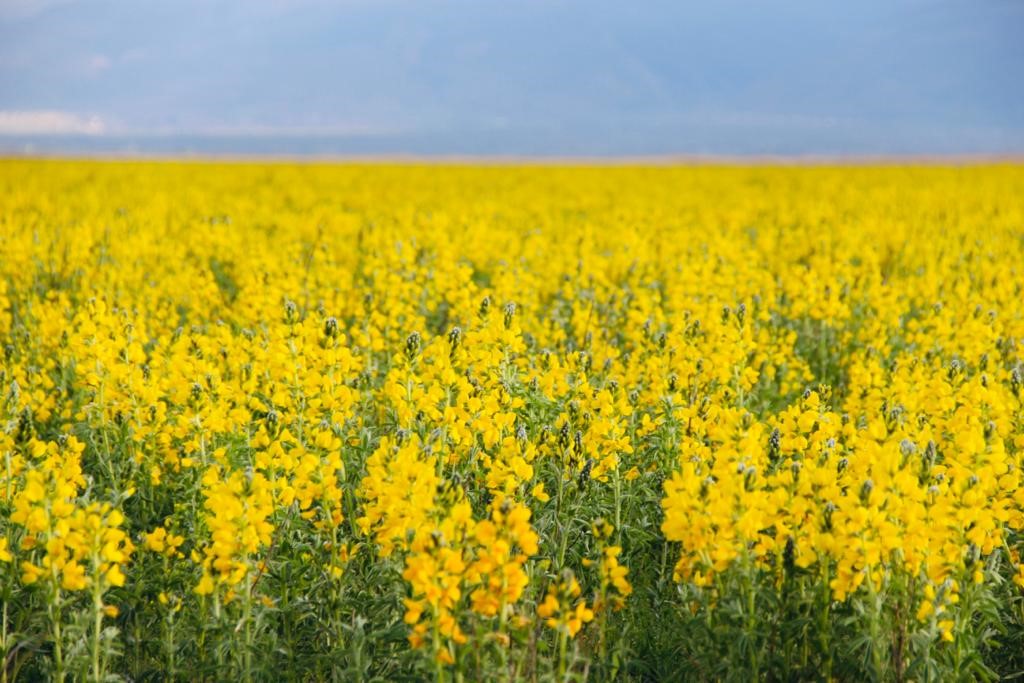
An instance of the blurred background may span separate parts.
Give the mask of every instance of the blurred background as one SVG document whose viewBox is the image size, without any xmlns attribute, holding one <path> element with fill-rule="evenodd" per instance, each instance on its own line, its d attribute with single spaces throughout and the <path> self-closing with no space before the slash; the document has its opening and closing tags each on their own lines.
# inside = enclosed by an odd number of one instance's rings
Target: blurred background
<svg viewBox="0 0 1024 683">
<path fill-rule="evenodd" d="M 1011 155 L 1024 153 L 1024 2 L 1017 0 L 899 0 L 740 2 L 549 0 L 354 0 L 144 1 L 0 0 L 0 154 L 55 154 L 570 157 L 894 156 Z"/>
</svg>

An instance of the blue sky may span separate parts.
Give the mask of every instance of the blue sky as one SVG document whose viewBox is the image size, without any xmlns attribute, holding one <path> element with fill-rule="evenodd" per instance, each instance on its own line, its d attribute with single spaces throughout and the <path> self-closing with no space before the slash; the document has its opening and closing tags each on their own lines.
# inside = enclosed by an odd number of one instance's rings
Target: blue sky
<svg viewBox="0 0 1024 683">
<path fill-rule="evenodd" d="M 694 154 L 931 154 L 1024 152 L 1024 3 L 1013 0 L 902 0 L 739 2 L 552 0 L 356 0 L 146 1 L 0 0 L 0 141 L 0 149 L 109 148 L 245 152 L 580 155 Z"/>
</svg>

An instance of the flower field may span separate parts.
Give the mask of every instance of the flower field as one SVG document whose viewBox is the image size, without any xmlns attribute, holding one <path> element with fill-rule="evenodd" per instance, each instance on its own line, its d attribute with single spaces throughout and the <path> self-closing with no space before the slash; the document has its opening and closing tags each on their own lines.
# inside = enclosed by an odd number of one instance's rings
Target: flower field
<svg viewBox="0 0 1024 683">
<path fill-rule="evenodd" d="M 73 162 L 0 161 L 0 572 L 2 680 L 365 681 L 978 680 L 1024 673 L 1024 167 L 605 167 Z"/>
</svg>

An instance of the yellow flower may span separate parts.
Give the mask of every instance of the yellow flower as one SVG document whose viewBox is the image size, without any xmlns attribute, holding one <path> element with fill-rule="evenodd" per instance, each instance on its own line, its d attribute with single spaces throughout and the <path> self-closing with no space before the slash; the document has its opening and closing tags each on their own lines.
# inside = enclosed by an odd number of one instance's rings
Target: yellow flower
<svg viewBox="0 0 1024 683">
<path fill-rule="evenodd" d="M 531 491 L 531 496 L 535 498 L 542 503 L 550 500 L 550 496 L 545 492 L 544 483 L 540 481 Z"/>
<path fill-rule="evenodd" d="M 77 562 L 73 561 L 64 565 L 61 574 L 61 587 L 67 590 L 84 590 L 88 585 L 89 581 L 86 575 L 85 568 Z"/>
<path fill-rule="evenodd" d="M 537 615 L 542 618 L 548 627 L 555 630 L 563 630 L 570 637 L 575 637 L 585 624 L 593 620 L 594 616 L 594 611 L 587 606 L 585 600 L 577 599 L 581 591 L 580 586 L 570 570 L 566 570 L 558 581 L 551 584 L 543 602 L 537 607 Z"/>
<path fill-rule="evenodd" d="M 35 583 L 44 572 L 42 568 L 28 561 L 23 561 L 21 565 L 22 572 L 21 579 L 24 584 L 29 585 Z"/>
<path fill-rule="evenodd" d="M 199 595 L 208 595 L 212 593 L 214 589 L 214 581 L 212 576 L 208 573 L 204 573 L 193 591 Z"/>
</svg>

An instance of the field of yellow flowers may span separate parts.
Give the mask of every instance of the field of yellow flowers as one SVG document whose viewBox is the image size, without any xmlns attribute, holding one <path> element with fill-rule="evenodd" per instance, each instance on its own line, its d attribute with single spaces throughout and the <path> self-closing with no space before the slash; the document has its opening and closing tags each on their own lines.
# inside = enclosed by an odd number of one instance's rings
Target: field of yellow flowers
<svg viewBox="0 0 1024 683">
<path fill-rule="evenodd" d="M 0 680 L 364 681 L 987 680 L 1024 672 L 1024 166 L 908 167 L 509 167 L 16 161 L 0 161 Z"/>
</svg>

